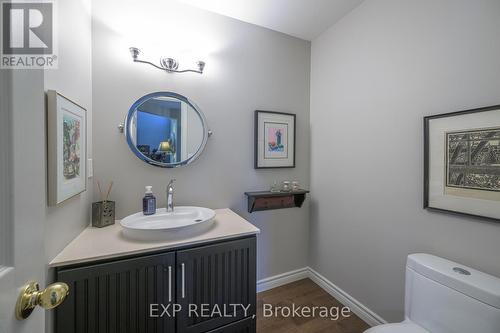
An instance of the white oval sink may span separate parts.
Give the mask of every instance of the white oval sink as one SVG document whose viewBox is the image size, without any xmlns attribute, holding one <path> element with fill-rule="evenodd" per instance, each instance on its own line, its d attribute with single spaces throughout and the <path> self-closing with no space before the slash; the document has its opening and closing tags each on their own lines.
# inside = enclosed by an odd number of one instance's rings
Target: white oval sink
<svg viewBox="0 0 500 333">
<path fill-rule="evenodd" d="M 173 212 L 166 212 L 165 208 L 157 209 L 156 214 L 152 215 L 145 215 L 141 212 L 128 216 L 120 221 L 122 227 L 125 235 L 132 238 L 144 240 L 159 240 L 168 239 L 172 237 L 188 237 L 205 231 L 209 229 L 214 221 L 216 214 L 214 210 L 208 208 L 188 206 L 176 206 Z"/>
</svg>

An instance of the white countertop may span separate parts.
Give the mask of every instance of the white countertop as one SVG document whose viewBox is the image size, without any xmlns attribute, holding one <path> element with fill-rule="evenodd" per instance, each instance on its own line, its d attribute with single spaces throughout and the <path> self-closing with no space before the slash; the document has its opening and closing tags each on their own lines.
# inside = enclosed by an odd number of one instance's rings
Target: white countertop
<svg viewBox="0 0 500 333">
<path fill-rule="evenodd" d="M 215 221 L 212 228 L 202 234 L 182 239 L 159 241 L 138 241 L 125 238 L 122 234 L 122 228 L 118 221 L 112 226 L 101 228 L 88 227 L 61 251 L 49 264 L 50 267 L 57 267 L 106 259 L 173 248 L 244 236 L 258 234 L 260 230 L 244 219 L 229 209 L 217 209 L 216 214 Z"/>
</svg>

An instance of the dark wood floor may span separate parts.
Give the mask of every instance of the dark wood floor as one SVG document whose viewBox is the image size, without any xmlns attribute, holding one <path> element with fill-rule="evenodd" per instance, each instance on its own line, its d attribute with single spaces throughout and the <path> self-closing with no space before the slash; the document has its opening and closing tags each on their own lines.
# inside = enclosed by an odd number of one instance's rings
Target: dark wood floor
<svg viewBox="0 0 500 333">
<path fill-rule="evenodd" d="M 296 306 L 315 306 L 338 307 L 341 309 L 344 306 L 309 279 L 306 279 L 263 292 L 258 294 L 257 299 L 257 332 L 262 333 L 361 333 L 370 327 L 359 318 L 351 312 L 349 317 L 346 318 L 341 316 L 338 320 L 334 321 L 329 318 L 321 318 L 317 316 L 314 318 L 296 318 L 290 317 L 286 318 L 282 316 L 274 317 L 264 318 L 263 313 L 263 304 L 272 304 L 274 307 L 279 306 L 292 306 L 293 302 Z"/>
</svg>

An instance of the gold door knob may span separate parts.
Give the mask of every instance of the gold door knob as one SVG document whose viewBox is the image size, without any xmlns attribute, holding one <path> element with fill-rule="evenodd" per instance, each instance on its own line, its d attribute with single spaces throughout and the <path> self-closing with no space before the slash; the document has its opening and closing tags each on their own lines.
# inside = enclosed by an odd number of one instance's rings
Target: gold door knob
<svg viewBox="0 0 500 333">
<path fill-rule="evenodd" d="M 23 320 L 30 316 L 36 306 L 40 306 L 45 309 L 52 309 L 60 305 L 66 298 L 69 293 L 69 286 L 65 283 L 55 283 L 48 286 L 43 291 L 39 291 L 39 285 L 35 282 L 30 282 L 23 286 L 19 295 L 16 305 L 16 318 L 19 320 Z"/>
</svg>

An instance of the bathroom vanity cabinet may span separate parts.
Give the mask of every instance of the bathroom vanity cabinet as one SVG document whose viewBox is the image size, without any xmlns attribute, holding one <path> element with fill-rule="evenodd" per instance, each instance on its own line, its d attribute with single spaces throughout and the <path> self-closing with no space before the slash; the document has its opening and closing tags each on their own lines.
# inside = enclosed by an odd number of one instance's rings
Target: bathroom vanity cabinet
<svg viewBox="0 0 500 333">
<path fill-rule="evenodd" d="M 56 309 L 55 318 L 56 333 L 127 333 L 197 333 L 201 332 L 234 333 L 247 333 L 255 332 L 256 296 L 256 236 L 252 236 L 177 248 L 137 255 L 71 265 L 56 268 L 56 280 L 67 283 L 70 287 L 70 293 L 64 303 Z M 244 311 L 241 305 L 248 306 L 248 311 Z"/>
</svg>

